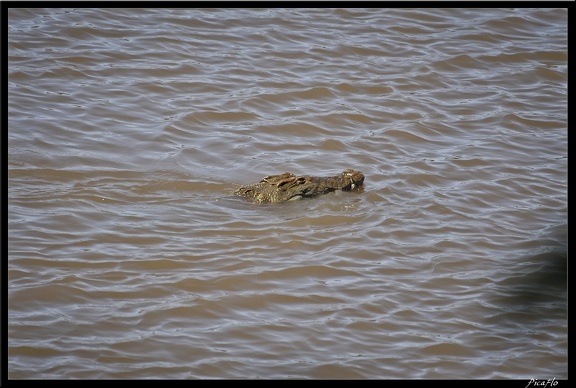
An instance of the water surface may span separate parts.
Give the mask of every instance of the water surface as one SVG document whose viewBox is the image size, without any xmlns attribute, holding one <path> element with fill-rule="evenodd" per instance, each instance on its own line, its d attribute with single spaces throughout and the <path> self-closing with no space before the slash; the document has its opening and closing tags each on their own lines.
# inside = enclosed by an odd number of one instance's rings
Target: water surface
<svg viewBox="0 0 576 388">
<path fill-rule="evenodd" d="M 567 10 L 563 9 L 8 9 L 8 379 L 96 378 L 231 379 L 567 379 Z M 332 176 L 347 168 L 363 171 L 366 177 L 363 191 L 332 193 L 317 199 L 259 206 L 230 194 L 236 187 L 281 172 Z"/>
</svg>

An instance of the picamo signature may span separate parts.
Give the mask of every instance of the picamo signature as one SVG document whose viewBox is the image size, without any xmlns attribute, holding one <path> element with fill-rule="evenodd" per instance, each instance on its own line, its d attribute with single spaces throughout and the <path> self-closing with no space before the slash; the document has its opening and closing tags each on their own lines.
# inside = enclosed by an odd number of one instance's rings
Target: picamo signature
<svg viewBox="0 0 576 388">
<path fill-rule="evenodd" d="M 525 388 L 532 386 L 532 387 L 545 388 L 549 386 L 551 387 L 555 387 L 558 383 L 558 382 L 555 378 L 549 379 L 544 379 L 540 380 L 531 378 L 529 382 Z"/>
</svg>

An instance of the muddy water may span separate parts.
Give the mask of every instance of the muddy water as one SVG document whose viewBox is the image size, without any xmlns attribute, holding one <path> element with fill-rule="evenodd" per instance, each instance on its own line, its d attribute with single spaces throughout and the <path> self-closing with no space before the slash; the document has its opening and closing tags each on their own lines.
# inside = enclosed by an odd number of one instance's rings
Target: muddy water
<svg viewBox="0 0 576 388">
<path fill-rule="evenodd" d="M 8 379 L 90 378 L 393 379 L 461 378 L 488 379 L 567 378 L 567 17 L 566 9 L 229 9 L 8 9 Z M 361 170 L 367 178 L 362 191 L 332 193 L 316 199 L 272 205 L 251 203 L 230 194 L 236 187 L 279 172 L 332 176 L 347 168 Z"/>
</svg>

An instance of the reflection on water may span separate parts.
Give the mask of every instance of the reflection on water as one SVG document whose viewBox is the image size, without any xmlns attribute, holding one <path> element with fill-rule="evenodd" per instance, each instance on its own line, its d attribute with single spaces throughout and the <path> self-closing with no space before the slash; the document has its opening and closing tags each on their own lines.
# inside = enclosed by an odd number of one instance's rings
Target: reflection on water
<svg viewBox="0 0 576 388">
<path fill-rule="evenodd" d="M 201 378 L 408 379 L 567 378 L 567 13 L 565 9 L 341 9 L 29 9 L 8 9 L 8 377 L 12 379 L 91 378 Z M 330 193 L 315 199 L 275 204 L 254 204 L 231 194 L 239 186 L 282 172 L 318 176 L 336 175 L 348 167 L 366 175 L 363 190 Z"/>
</svg>

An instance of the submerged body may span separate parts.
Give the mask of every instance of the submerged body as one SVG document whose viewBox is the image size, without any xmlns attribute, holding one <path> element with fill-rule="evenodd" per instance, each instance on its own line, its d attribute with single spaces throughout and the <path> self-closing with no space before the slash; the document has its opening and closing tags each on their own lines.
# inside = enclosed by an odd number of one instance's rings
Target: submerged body
<svg viewBox="0 0 576 388">
<path fill-rule="evenodd" d="M 335 176 L 326 177 L 298 176 L 288 172 L 278 175 L 267 176 L 257 183 L 241 187 L 234 192 L 235 195 L 242 196 L 260 203 L 273 203 L 289 201 L 313 197 L 339 190 L 348 191 L 362 185 L 364 180 L 364 176 L 361 172 L 348 169 Z"/>
</svg>

